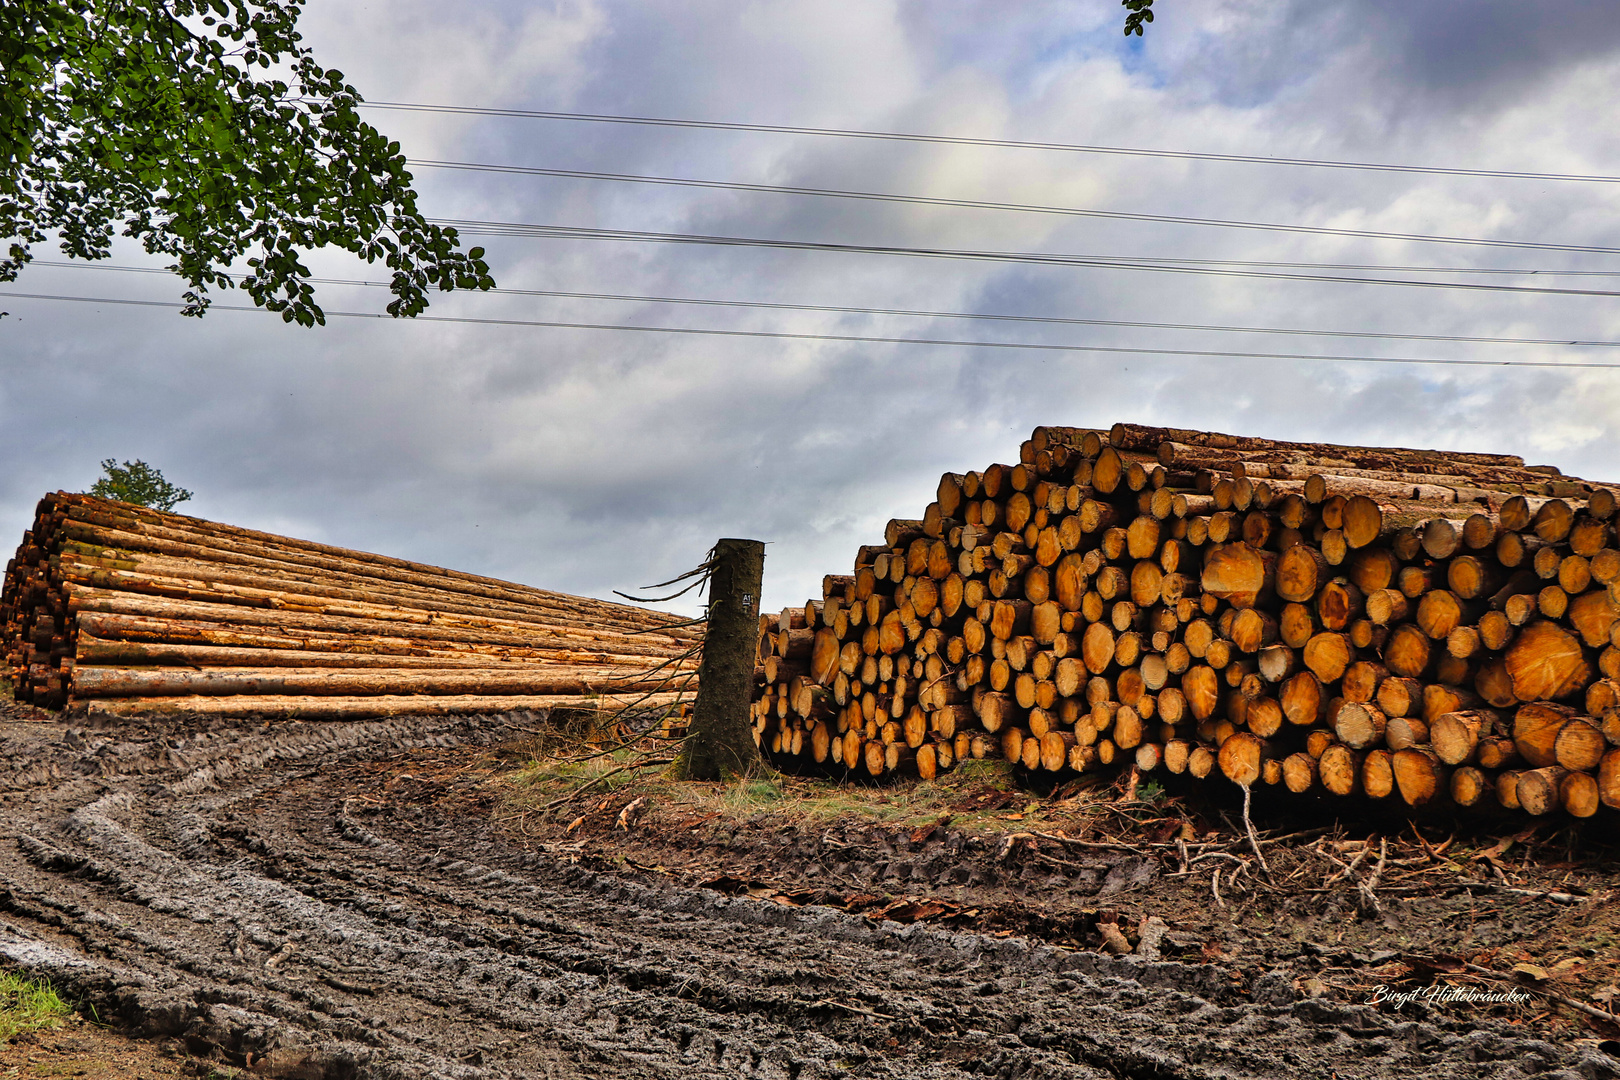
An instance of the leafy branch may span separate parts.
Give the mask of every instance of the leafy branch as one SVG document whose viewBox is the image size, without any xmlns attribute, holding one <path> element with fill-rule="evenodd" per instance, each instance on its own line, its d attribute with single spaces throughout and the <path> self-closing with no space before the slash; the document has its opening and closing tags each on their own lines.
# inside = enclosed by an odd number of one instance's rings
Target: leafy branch
<svg viewBox="0 0 1620 1080">
<path fill-rule="evenodd" d="M 305 327 L 325 323 L 302 258 L 307 251 L 334 246 L 391 269 L 389 314 L 409 317 L 427 309 L 429 291 L 494 287 L 481 247 L 461 251 L 456 230 L 431 224 L 421 215 L 401 148 L 358 117 L 361 96 L 337 70 L 322 68 L 295 29 L 302 3 L 288 0 L 10 0 L 0 6 L 0 244 L 0 282 L 14 280 L 32 257 L 31 247 L 55 235 L 66 255 L 86 259 L 108 258 L 115 232 L 140 241 L 147 252 L 173 257 L 170 268 L 187 282 L 185 316 L 205 313 L 211 288 L 237 287 L 227 269 L 240 258 L 252 269 L 239 283 L 257 304 Z"/>
<path fill-rule="evenodd" d="M 1154 21 L 1154 14 L 1151 9 L 1154 0 L 1121 0 L 1123 6 L 1129 10 L 1125 22 L 1123 31 L 1126 36 L 1134 34 L 1140 37 L 1144 34 L 1143 25 Z"/>
</svg>

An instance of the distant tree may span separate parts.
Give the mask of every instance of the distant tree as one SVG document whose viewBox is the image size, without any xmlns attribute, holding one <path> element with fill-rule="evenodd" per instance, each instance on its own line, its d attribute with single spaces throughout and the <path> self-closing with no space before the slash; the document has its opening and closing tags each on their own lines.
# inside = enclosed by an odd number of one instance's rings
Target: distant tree
<svg viewBox="0 0 1620 1080">
<path fill-rule="evenodd" d="M 1143 36 L 1143 24 L 1154 22 L 1154 14 L 1151 9 L 1154 0 L 1121 0 L 1122 6 L 1130 10 L 1125 21 L 1123 33 L 1128 36 L 1133 33 L 1139 36 Z"/>
<path fill-rule="evenodd" d="M 305 251 L 334 246 L 391 269 L 391 316 L 414 316 L 427 308 L 429 290 L 493 288 L 481 247 L 461 252 L 455 230 L 430 223 L 421 215 L 401 148 L 359 117 L 360 96 L 339 71 L 321 66 L 295 30 L 302 4 L 287 0 L 0 0 L 0 283 L 14 280 L 31 258 L 30 246 L 55 235 L 65 253 L 82 260 L 107 258 L 118 227 L 152 254 L 173 257 L 171 269 L 188 283 L 184 315 L 200 316 L 208 307 L 210 287 L 242 287 L 256 303 L 302 325 L 325 324 L 301 256 Z M 251 271 L 238 282 L 228 268 L 242 258 Z"/>
<path fill-rule="evenodd" d="M 101 462 L 103 474 L 90 489 L 89 495 L 167 511 L 192 497 L 192 492 L 169 483 L 157 469 L 138 459 L 132 462 L 126 461 L 120 466 L 115 459 L 106 459 Z"/>
</svg>

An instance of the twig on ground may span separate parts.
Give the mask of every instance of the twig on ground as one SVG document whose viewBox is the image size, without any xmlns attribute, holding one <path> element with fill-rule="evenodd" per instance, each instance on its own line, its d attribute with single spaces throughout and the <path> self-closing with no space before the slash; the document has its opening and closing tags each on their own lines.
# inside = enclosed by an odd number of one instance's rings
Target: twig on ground
<svg viewBox="0 0 1620 1080">
<path fill-rule="evenodd" d="M 570 757 L 556 757 L 547 759 L 550 763 L 558 765 L 574 765 L 583 764 L 625 750 L 629 744 L 620 744 L 607 746 L 590 754 Z"/>
<path fill-rule="evenodd" d="M 502 721 L 502 726 L 509 729 L 541 737 L 555 733 L 542 730 L 525 727 L 508 721 Z"/>
<path fill-rule="evenodd" d="M 1249 785 L 1245 784 L 1242 788 L 1243 792 L 1243 822 L 1245 826 L 1250 844 L 1261 867 L 1269 880 L 1272 876 L 1269 868 L 1261 851 L 1259 841 L 1255 833 L 1250 815 L 1251 790 Z"/>
<path fill-rule="evenodd" d="M 814 1004 L 824 1005 L 845 1010 L 852 1013 L 877 1019 L 890 1020 L 897 1020 L 897 1017 L 851 1006 L 831 999 L 821 999 Z"/>
<path fill-rule="evenodd" d="M 583 764 L 621 751 L 633 746 L 638 742 L 654 739 L 664 744 L 653 749 L 661 750 L 677 748 L 693 737 L 692 733 L 679 737 L 663 737 L 651 732 L 637 739 L 616 745 L 610 745 L 590 754 L 574 757 L 558 757 L 548 759 L 550 763 L 561 765 L 572 765 Z"/>
<path fill-rule="evenodd" d="M 1293 872 L 1286 876 L 1283 880 L 1284 885 L 1288 884 L 1305 873 L 1309 866 L 1308 860 L 1300 860 Z"/>
<path fill-rule="evenodd" d="M 1420 833 L 1414 821 L 1408 818 L 1408 826 L 1414 837 L 1430 859 L 1437 857 L 1434 849 Z"/>
<path fill-rule="evenodd" d="M 1387 858 L 1387 839 L 1380 837 L 1380 854 L 1379 859 L 1367 881 L 1358 881 L 1357 884 L 1367 908 L 1376 916 L 1381 916 L 1383 912 L 1376 896 L 1375 891 L 1385 867 Z"/>
<path fill-rule="evenodd" d="M 1514 887 L 1494 882 L 1459 882 L 1458 886 L 1465 889 L 1484 889 L 1535 898 L 1545 899 L 1553 903 L 1566 904 L 1576 904 L 1588 902 L 1591 897 L 1577 895 L 1565 892 L 1536 890 Z"/>
<path fill-rule="evenodd" d="M 543 813 L 569 802 L 578 795 L 615 775 L 631 770 L 671 764 L 675 758 L 660 758 L 626 764 L 601 775 L 579 786 L 562 796 L 538 808 L 536 812 Z"/>
<path fill-rule="evenodd" d="M 1198 863 L 1211 858 L 1231 860 L 1235 864 L 1242 866 L 1247 865 L 1247 860 L 1227 852 L 1204 852 L 1192 857 L 1186 864 L 1186 869 L 1167 873 L 1163 876 L 1172 877 L 1189 876 L 1193 874 Z"/>
<path fill-rule="evenodd" d="M 1352 861 L 1348 864 L 1315 845 L 1311 849 L 1341 869 L 1325 880 L 1321 892 L 1330 892 L 1332 884 L 1341 878 L 1346 879 L 1356 887 L 1359 896 L 1358 907 L 1380 917 L 1384 913 L 1374 891 L 1387 864 L 1387 839 L 1380 838 L 1379 858 L 1369 878 L 1364 880 L 1355 873 L 1372 851 L 1370 841 L 1366 842 Z"/>
<path fill-rule="evenodd" d="M 1273 844 L 1309 838 L 1326 834 L 1335 831 L 1333 826 L 1315 828 L 1272 837 L 1262 837 L 1259 842 L 1263 844 Z"/>
<path fill-rule="evenodd" d="M 1121 801 L 1128 802 L 1135 801 L 1140 778 L 1140 772 L 1137 766 L 1133 764 L 1127 771 Z"/>
<path fill-rule="evenodd" d="M 1523 987 L 1529 991 L 1539 994 L 1549 999 L 1568 1006 L 1587 1015 L 1603 1020 L 1612 1024 L 1620 1025 L 1620 1016 L 1558 993 L 1533 987 Z M 1517 986 L 1525 986 L 1509 975 L 1467 962 L 1464 967 L 1467 971 L 1500 981 L 1510 982 Z"/>
<path fill-rule="evenodd" d="M 1326 879 L 1324 885 L 1331 885 L 1341 878 L 1347 878 L 1353 882 L 1357 880 L 1353 873 L 1365 859 L 1370 852 L 1370 847 L 1364 846 L 1351 862 L 1347 864 L 1319 847 L 1310 848 L 1340 868 L 1339 872 Z"/>
<path fill-rule="evenodd" d="M 1148 857 L 1149 853 L 1131 845 L 1115 842 L 1084 841 L 1068 837 L 1062 834 L 1036 832 L 1028 834 L 1074 847 L 1121 850 L 1143 857 Z"/>
</svg>

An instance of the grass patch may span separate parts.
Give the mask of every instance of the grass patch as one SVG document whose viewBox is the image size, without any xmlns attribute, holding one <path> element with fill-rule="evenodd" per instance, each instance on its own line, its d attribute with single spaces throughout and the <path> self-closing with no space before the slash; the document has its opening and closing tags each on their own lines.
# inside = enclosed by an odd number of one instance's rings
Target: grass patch
<svg viewBox="0 0 1620 1080">
<path fill-rule="evenodd" d="M 547 818 L 564 822 L 623 804 L 642 795 L 664 817 L 734 821 L 752 819 L 811 826 L 851 820 L 905 829 L 949 819 L 959 827 L 992 832 L 1021 830 L 1049 817 L 1067 818 L 1101 793 L 1089 793 L 1055 802 L 1019 788 L 1009 764 L 997 759 L 969 760 L 932 781 L 903 780 L 888 784 L 772 773 L 729 783 L 675 781 L 667 764 L 651 764 L 674 756 L 674 742 L 654 744 L 644 740 L 637 745 L 598 749 L 576 742 L 564 756 L 535 755 L 527 764 L 498 778 L 503 806 L 498 816 L 509 820 Z"/>
<path fill-rule="evenodd" d="M 71 1010 L 47 983 L 32 981 L 12 973 L 0 972 L 0 1043 L 5 1043 L 25 1033 L 49 1029 L 60 1025 Z"/>
<path fill-rule="evenodd" d="M 509 765 L 490 781 L 499 806 L 495 816 L 524 833 L 546 821 L 571 823 L 568 832 L 603 815 L 610 825 L 622 808 L 645 795 L 646 801 L 635 812 L 654 815 L 668 823 L 702 821 L 812 826 L 847 820 L 903 829 L 950 820 L 958 828 L 991 833 L 1070 827 L 1118 794 L 1101 778 L 1069 782 L 1047 794 L 1024 789 L 1012 765 L 998 758 L 968 759 L 930 782 L 905 777 L 892 782 L 870 782 L 858 774 L 820 779 L 766 770 L 739 781 L 717 783 L 675 780 L 671 763 L 684 740 L 641 725 L 628 726 L 617 712 L 581 710 L 576 713 L 555 713 L 541 729 L 527 729 L 504 750 Z M 1150 781 L 1138 795 L 1137 805 L 1147 813 L 1168 811 L 1175 801 Z"/>
</svg>

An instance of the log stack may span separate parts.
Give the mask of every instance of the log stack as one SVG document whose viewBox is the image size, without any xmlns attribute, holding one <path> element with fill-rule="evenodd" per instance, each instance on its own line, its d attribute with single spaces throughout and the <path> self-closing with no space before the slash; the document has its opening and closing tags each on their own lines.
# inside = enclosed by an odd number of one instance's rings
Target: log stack
<svg viewBox="0 0 1620 1080">
<path fill-rule="evenodd" d="M 52 709 L 83 707 L 117 715 L 182 713 L 317 718 L 627 705 L 664 706 L 695 686 L 701 629 L 673 616 L 61 491 L 45 497 L 7 570 L 0 598 L 0 640 L 17 699 Z"/>
<path fill-rule="evenodd" d="M 825 577 L 821 598 L 762 620 L 753 722 L 759 744 L 784 764 L 932 777 L 967 757 L 1005 757 L 1037 770 L 1140 769 L 1421 804 L 1483 805 L 1585 816 L 1620 804 L 1620 558 L 1616 487 L 1574 479 L 1515 456 L 1285 442 L 1120 423 L 1108 431 L 1037 427 L 1015 464 L 944 476 L 921 518 L 890 521 L 883 544 L 860 548 L 851 574 Z"/>
</svg>

